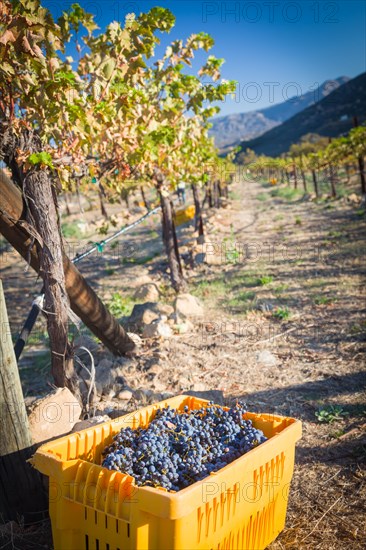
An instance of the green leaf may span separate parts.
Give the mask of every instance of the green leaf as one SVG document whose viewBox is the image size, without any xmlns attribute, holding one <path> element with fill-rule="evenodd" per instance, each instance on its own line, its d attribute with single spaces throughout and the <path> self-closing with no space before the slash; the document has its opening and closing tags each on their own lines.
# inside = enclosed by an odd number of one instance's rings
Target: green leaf
<svg viewBox="0 0 366 550">
<path fill-rule="evenodd" d="M 39 165 L 43 166 L 47 166 L 53 169 L 54 168 L 52 160 L 52 156 L 47 152 L 42 151 L 44 152 L 35 153 L 31 154 L 28 158 L 28 162 L 33 166 Z"/>
<path fill-rule="evenodd" d="M 106 80 L 108 80 L 111 78 L 113 71 L 115 67 L 115 63 L 114 59 L 108 59 L 103 65 L 101 70 Z"/>
</svg>

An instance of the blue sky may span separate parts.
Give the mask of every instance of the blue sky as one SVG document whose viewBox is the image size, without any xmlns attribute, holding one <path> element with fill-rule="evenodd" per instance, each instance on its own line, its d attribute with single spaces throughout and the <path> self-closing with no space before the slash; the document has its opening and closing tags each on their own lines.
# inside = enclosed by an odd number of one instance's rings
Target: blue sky
<svg viewBox="0 0 366 550">
<path fill-rule="evenodd" d="M 78 0 L 87 11 L 96 14 L 96 22 L 102 30 L 112 20 L 124 21 L 126 13 L 146 11 L 156 5 L 167 7 L 176 15 L 176 26 L 170 34 L 161 36 L 164 47 L 173 39 L 186 37 L 195 32 L 206 31 L 214 37 L 215 43 L 212 54 L 226 59 L 222 73 L 223 78 L 238 80 L 238 90 L 235 99 L 226 99 L 222 106 L 220 115 L 255 110 L 281 102 L 292 96 L 307 92 L 325 80 L 343 76 L 354 77 L 366 70 L 366 0 L 341 0 L 337 1 L 315 0 L 282 1 L 278 0 L 222 2 L 216 1 L 176 0 L 137 1 L 121 0 Z M 56 17 L 73 3 L 43 0 L 42 4 L 50 9 Z"/>
</svg>

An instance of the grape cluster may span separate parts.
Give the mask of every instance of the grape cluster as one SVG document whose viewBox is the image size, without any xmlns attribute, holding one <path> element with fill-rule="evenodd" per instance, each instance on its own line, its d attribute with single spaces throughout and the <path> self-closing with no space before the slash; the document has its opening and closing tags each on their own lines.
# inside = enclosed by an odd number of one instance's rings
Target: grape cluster
<svg viewBox="0 0 366 550">
<path fill-rule="evenodd" d="M 206 408 L 190 410 L 186 406 L 183 412 L 169 408 L 159 409 L 148 427 L 134 430 L 128 427 L 121 430 L 114 438 L 113 443 L 104 449 L 102 465 L 110 470 L 117 470 L 134 477 L 137 486 L 148 485 L 178 491 L 222 468 L 267 439 L 261 430 L 256 429 L 250 420 L 244 420 L 243 415 L 246 411 L 243 405 L 239 404 L 227 411 L 210 403 Z"/>
</svg>

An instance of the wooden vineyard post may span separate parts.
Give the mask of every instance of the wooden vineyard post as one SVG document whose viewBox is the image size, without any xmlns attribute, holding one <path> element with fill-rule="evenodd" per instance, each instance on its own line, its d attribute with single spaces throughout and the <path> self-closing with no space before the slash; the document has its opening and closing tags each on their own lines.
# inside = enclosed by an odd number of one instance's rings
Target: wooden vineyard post
<svg viewBox="0 0 366 550">
<path fill-rule="evenodd" d="M 331 190 L 331 194 L 332 198 L 336 198 L 337 196 L 336 183 L 336 169 L 333 164 L 329 163 L 329 179 Z M 329 145 L 332 141 L 332 138 L 328 138 L 328 141 Z"/>
<path fill-rule="evenodd" d="M 177 293 L 185 289 L 185 283 L 182 272 L 179 253 L 176 236 L 172 210 L 170 201 L 160 189 L 158 190 L 162 212 L 163 237 L 170 270 L 170 277 L 173 288 Z"/>
<path fill-rule="evenodd" d="M 40 475 L 26 461 L 34 452 L 22 390 L 10 332 L 2 283 L 0 279 L 0 310 L 1 320 L 0 343 L 0 516 L 2 522 L 18 520 L 22 517 L 26 523 L 37 521 L 39 517 L 47 508 L 47 500 L 42 491 L 42 483 Z"/>
<path fill-rule="evenodd" d="M 198 185 L 194 183 L 191 187 L 192 187 L 192 190 L 195 208 L 195 231 L 199 231 L 199 236 L 203 237 L 204 236 L 204 232 L 202 214 L 201 201 L 200 203 L 199 191 L 197 186 Z"/>
<path fill-rule="evenodd" d="M 366 184 L 365 167 L 364 156 L 360 154 L 357 158 L 361 184 L 361 190 L 363 202 L 365 202 L 366 194 Z M 354 127 L 358 127 L 359 125 L 358 121 L 358 117 L 354 117 L 353 119 Z"/>
<path fill-rule="evenodd" d="M 168 187 L 164 175 L 156 168 L 153 176 L 157 192 L 159 197 L 162 215 L 163 240 L 168 260 L 170 272 L 170 278 L 173 288 L 177 293 L 182 291 L 187 287 L 183 276 L 174 222 L 173 217 L 172 205 L 167 191 Z"/>
<path fill-rule="evenodd" d="M 298 187 L 297 169 L 296 164 L 295 166 L 295 162 L 293 165 L 294 181 L 294 189 L 297 189 Z"/>
<path fill-rule="evenodd" d="M 313 181 L 314 186 L 314 190 L 316 195 L 316 198 L 319 198 L 319 191 L 317 177 L 315 169 L 311 169 Z"/>
</svg>

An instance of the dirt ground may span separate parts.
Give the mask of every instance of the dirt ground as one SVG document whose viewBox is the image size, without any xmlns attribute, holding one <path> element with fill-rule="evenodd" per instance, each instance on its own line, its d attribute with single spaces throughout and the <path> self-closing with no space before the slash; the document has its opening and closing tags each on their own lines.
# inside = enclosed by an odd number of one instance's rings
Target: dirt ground
<svg viewBox="0 0 366 550">
<path fill-rule="evenodd" d="M 146 340 L 138 355 L 125 363 L 125 382 L 133 390 L 142 388 L 141 398 L 132 400 L 127 408 L 131 409 L 169 394 L 173 395 L 188 391 L 203 392 L 215 391 L 214 397 L 227 404 L 239 399 L 247 403 L 249 410 L 292 416 L 303 421 L 303 436 L 297 445 L 295 470 L 290 495 L 286 528 L 271 546 L 271 550 L 304 548 L 330 550 L 366 548 L 366 411 L 365 336 L 366 332 L 365 251 L 366 223 L 360 209 L 347 199 L 312 201 L 301 193 L 292 193 L 258 182 L 237 182 L 232 185 L 229 206 L 207 214 L 206 243 L 192 249 L 193 229 L 190 224 L 180 227 L 179 233 L 189 291 L 201 299 L 205 308 L 205 317 L 196 319 L 194 331 L 164 341 Z M 147 274 L 158 284 L 165 302 L 173 303 L 160 236 L 159 216 L 155 216 L 134 230 L 114 249 L 107 248 L 80 264 L 80 269 L 98 293 L 109 303 L 116 303 L 113 293 L 120 293 L 123 299 L 120 317 L 128 314 L 133 305 L 133 294 L 136 278 Z M 16 333 L 41 285 L 30 272 L 24 273 L 25 264 L 9 251 L 2 254 L 2 272 L 12 333 Z M 44 321 L 39 320 L 33 339 L 19 363 L 25 395 L 41 395 L 50 385 Z M 84 218 L 89 235 L 78 236 L 72 247 L 77 251 L 89 241 L 99 240 L 93 222 L 97 214 L 93 211 L 81 215 L 78 211 L 66 221 L 75 223 Z M 47 525 L 43 542 L 38 544 L 31 539 L 13 537 L 13 548 L 49 548 Z M 205 252 L 210 264 L 198 262 Z M 117 215 L 121 207 L 115 205 L 109 209 Z M 132 220 L 141 215 L 136 207 Z M 100 348 L 98 357 L 109 355 Z M 126 223 L 126 216 L 116 221 Z"/>
</svg>

